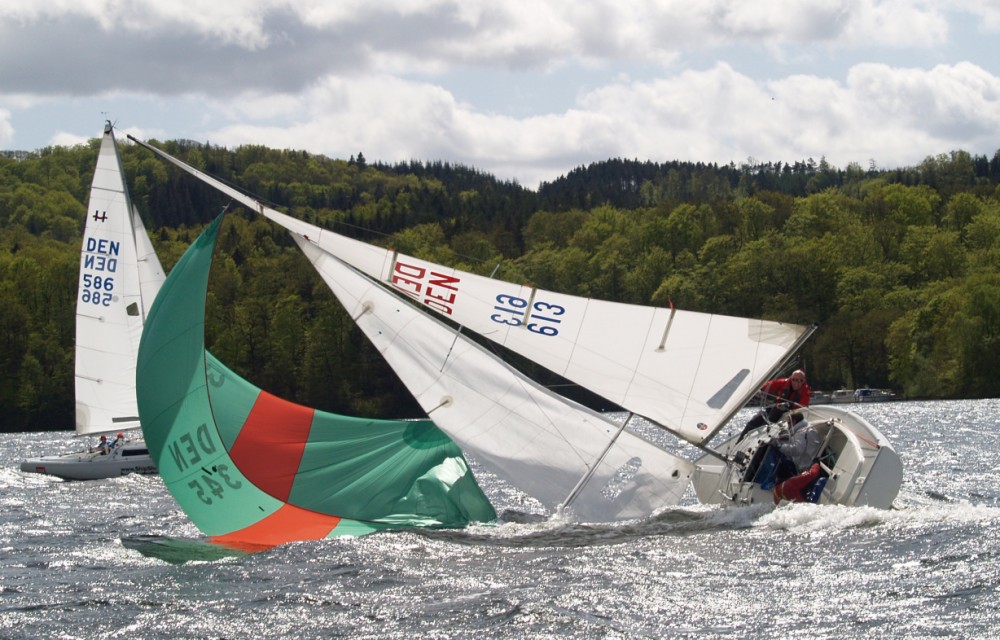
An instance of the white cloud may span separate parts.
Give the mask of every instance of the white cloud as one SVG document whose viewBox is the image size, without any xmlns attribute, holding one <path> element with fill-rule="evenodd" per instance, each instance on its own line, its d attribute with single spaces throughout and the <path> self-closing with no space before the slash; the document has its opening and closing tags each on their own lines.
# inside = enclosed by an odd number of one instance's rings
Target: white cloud
<svg viewBox="0 0 1000 640">
<path fill-rule="evenodd" d="M 382 75 L 357 79 L 327 78 L 302 96 L 240 100 L 242 116 L 267 115 L 269 124 L 244 123 L 220 128 L 209 135 L 213 142 L 229 146 L 250 143 L 303 149 L 340 158 L 362 152 L 369 158 L 392 162 L 414 159 L 458 161 L 534 187 L 542 180 L 550 180 L 581 164 L 617 156 L 662 161 L 678 159 L 721 163 L 742 162 L 750 158 L 785 162 L 825 156 L 835 166 L 875 159 L 880 166 L 916 165 L 926 156 L 959 148 L 992 155 L 1000 122 L 1000 79 L 971 64 L 942 65 L 930 70 L 892 68 L 885 65 L 863 64 L 852 68 L 846 82 L 801 74 L 772 81 L 757 81 L 723 63 L 704 71 L 685 71 L 651 80 L 616 82 L 582 95 L 574 107 L 561 112 L 518 118 L 489 113 L 459 101 L 441 86 Z"/>
<path fill-rule="evenodd" d="M 65 132 L 56 132 L 50 140 L 50 144 L 56 146 L 61 146 L 70 147 L 86 143 L 89 138 L 87 137 Z"/>
<path fill-rule="evenodd" d="M 188 138 L 230 146 L 251 143 L 345 157 L 361 151 L 371 160 L 444 160 L 468 164 L 532 187 L 580 165 L 613 157 L 729 163 L 748 159 L 792 161 L 823 155 L 836 166 L 875 159 L 882 165 L 913 164 L 926 156 L 959 148 L 993 155 L 999 110 L 997 68 L 988 36 L 966 50 L 954 33 L 970 38 L 1000 28 L 1000 2 L 963 0 L 619 0 L 569 1 L 493 0 L 247 0 L 238 4 L 213 0 L 73 0 L 9 0 L 0 6 L 0 92 L 0 109 L 0 143 L 29 149 L 74 137 L 64 120 L 69 110 L 111 114 L 122 125 L 161 139 Z M 24 143 L 27 120 L 45 130 Z M 77 138 L 95 135 L 93 120 L 83 123 Z M 20 60 L 38 61 L 29 70 Z"/>
</svg>

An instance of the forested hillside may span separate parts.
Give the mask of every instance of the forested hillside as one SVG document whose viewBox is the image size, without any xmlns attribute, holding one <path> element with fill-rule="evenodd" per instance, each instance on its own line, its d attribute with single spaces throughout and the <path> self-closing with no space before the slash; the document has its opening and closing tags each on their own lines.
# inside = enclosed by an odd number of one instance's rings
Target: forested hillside
<svg viewBox="0 0 1000 640">
<path fill-rule="evenodd" d="M 718 165 L 610 160 L 579 168 L 534 192 L 468 167 L 439 162 L 369 163 L 360 152 L 346 161 L 249 145 L 232 150 L 184 141 L 163 142 L 166 151 L 295 215 L 347 234 L 449 264 L 498 277 L 581 295 L 631 302 L 821 325 L 801 356 L 814 388 L 888 386 L 910 397 L 950 398 L 1000 396 L 1000 383 L 992 370 L 1000 351 L 1000 152 L 989 159 L 958 151 L 929 158 L 914 168 L 832 167 L 825 161 Z M 411 418 L 420 412 L 283 232 L 265 220 L 235 208 L 223 227 L 210 288 L 207 336 L 211 351 L 258 386 L 292 400 L 342 413 Z M 71 429 L 73 424 L 73 319 L 81 233 L 99 141 L 0 159 L 0 430 Z M 204 225 L 228 204 L 223 197 L 133 144 L 125 144 L 122 152 L 130 190 L 168 271 Z"/>
</svg>

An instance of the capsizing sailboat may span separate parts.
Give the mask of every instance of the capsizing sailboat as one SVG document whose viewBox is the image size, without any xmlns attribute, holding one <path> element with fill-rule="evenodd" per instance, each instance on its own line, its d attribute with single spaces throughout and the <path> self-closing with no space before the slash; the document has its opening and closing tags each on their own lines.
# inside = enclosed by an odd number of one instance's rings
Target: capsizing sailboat
<svg viewBox="0 0 1000 640">
<path fill-rule="evenodd" d="M 515 454 L 501 450 L 506 435 L 517 433 L 517 427 L 506 422 L 484 423 L 470 436 L 463 435 L 468 417 L 487 413 L 494 404 L 455 420 L 462 408 L 452 390 L 457 383 L 495 399 L 496 411 L 516 412 L 524 400 L 506 395 L 507 388 L 528 388 L 524 380 L 494 389 L 495 381 L 507 379 L 502 362 L 467 366 L 461 375 L 453 353 L 458 344 L 473 351 L 464 334 L 471 332 L 503 346 L 600 395 L 670 433 L 701 451 L 693 464 L 663 451 L 632 456 L 612 474 L 596 473 L 610 456 L 612 460 L 633 440 L 613 428 L 591 436 L 603 445 L 596 450 L 575 450 L 583 470 L 562 505 L 584 492 L 616 494 L 639 489 L 645 473 L 666 466 L 668 478 L 690 478 L 698 499 L 704 503 L 743 504 L 771 501 L 772 495 L 755 462 L 757 451 L 766 449 L 781 425 L 764 425 L 739 442 L 735 437 L 713 447 L 711 442 L 767 380 L 784 367 L 815 327 L 581 298 L 479 276 L 355 240 L 283 214 L 158 149 L 136 141 L 230 197 L 289 230 L 337 296 L 436 423 L 467 451 L 498 459 L 495 466 L 517 468 L 511 475 L 516 486 L 536 472 L 539 478 L 571 474 L 570 469 L 552 470 L 533 458 L 529 435 Z M 855 413 L 824 408 L 806 410 L 808 420 L 822 433 L 825 481 L 814 502 L 889 508 L 902 483 L 902 467 L 895 449 L 877 429 Z M 629 508 L 572 504 L 581 518 L 614 519 L 647 515 L 658 507 L 677 503 L 683 493 L 667 482 L 658 488 L 659 497 Z M 393 317 L 444 318 L 460 327 L 446 343 L 432 345 L 418 335 L 389 339 L 385 336 L 408 336 L 407 327 L 394 325 Z M 529 428 L 539 435 L 549 423 L 560 438 L 594 418 L 565 409 L 574 403 L 543 389 L 550 403 L 573 415 L 560 424 L 547 412 Z M 449 367 L 456 367 L 455 382 L 421 398 L 438 384 Z M 533 485 L 524 490 L 537 497 L 547 489 Z M 370 286 L 374 284 L 405 306 L 390 301 Z"/>
<path fill-rule="evenodd" d="M 146 442 L 168 489 L 192 521 L 214 544 L 253 552 L 288 542 L 413 527 L 451 528 L 495 520 L 497 515 L 473 476 L 459 448 L 429 420 L 376 420 L 331 414 L 285 401 L 243 380 L 204 348 L 205 300 L 213 251 L 223 218 L 221 214 L 197 238 L 171 272 L 150 312 L 139 350 L 136 376 L 138 407 Z"/>
<path fill-rule="evenodd" d="M 89 480 L 115 477 L 131 473 L 155 474 L 157 470 L 144 442 L 136 432 L 140 426 L 135 394 L 135 362 L 146 315 L 164 280 L 164 273 L 138 211 L 132 205 L 125 183 L 121 159 L 111 123 L 106 121 L 89 197 L 88 212 L 83 236 L 75 324 L 75 431 L 78 436 L 105 434 L 109 439 L 106 446 L 66 454 L 42 456 L 21 461 L 20 470 L 52 475 L 69 480 Z"/>
</svg>

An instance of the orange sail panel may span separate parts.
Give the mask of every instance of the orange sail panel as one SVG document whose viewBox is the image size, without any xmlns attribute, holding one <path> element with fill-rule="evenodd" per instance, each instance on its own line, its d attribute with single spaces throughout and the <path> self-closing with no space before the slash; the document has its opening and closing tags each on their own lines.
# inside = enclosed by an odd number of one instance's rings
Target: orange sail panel
<svg viewBox="0 0 1000 640">
<path fill-rule="evenodd" d="M 229 454 L 236 465 L 243 471 L 247 478 L 265 492 L 282 501 L 287 501 L 299 468 L 312 423 L 314 413 L 313 409 L 284 400 L 262 390 Z"/>
<path fill-rule="evenodd" d="M 328 537 L 341 520 L 339 517 L 322 514 L 286 504 L 271 515 L 245 528 L 226 534 L 211 537 L 211 541 L 228 546 L 251 541 L 255 545 L 275 546 L 293 541 L 322 539 Z"/>
</svg>

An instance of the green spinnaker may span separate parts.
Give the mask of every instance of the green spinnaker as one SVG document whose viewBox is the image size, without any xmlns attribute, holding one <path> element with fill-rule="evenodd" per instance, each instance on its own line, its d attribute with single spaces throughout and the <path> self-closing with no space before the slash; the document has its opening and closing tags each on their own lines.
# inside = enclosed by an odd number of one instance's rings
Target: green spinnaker
<svg viewBox="0 0 1000 640">
<path fill-rule="evenodd" d="M 212 256 L 222 220 L 221 214 L 205 229 L 171 271 L 148 315 L 140 346 L 137 365 L 137 400 L 144 436 L 164 483 L 195 525 L 215 542 L 262 548 L 291 541 L 367 533 L 388 528 L 430 527 L 453 528 L 497 519 L 495 511 L 479 487 L 458 447 L 429 420 L 401 421 L 349 417 L 318 411 L 277 398 L 244 380 L 206 351 L 204 341 L 205 299 Z"/>
</svg>

